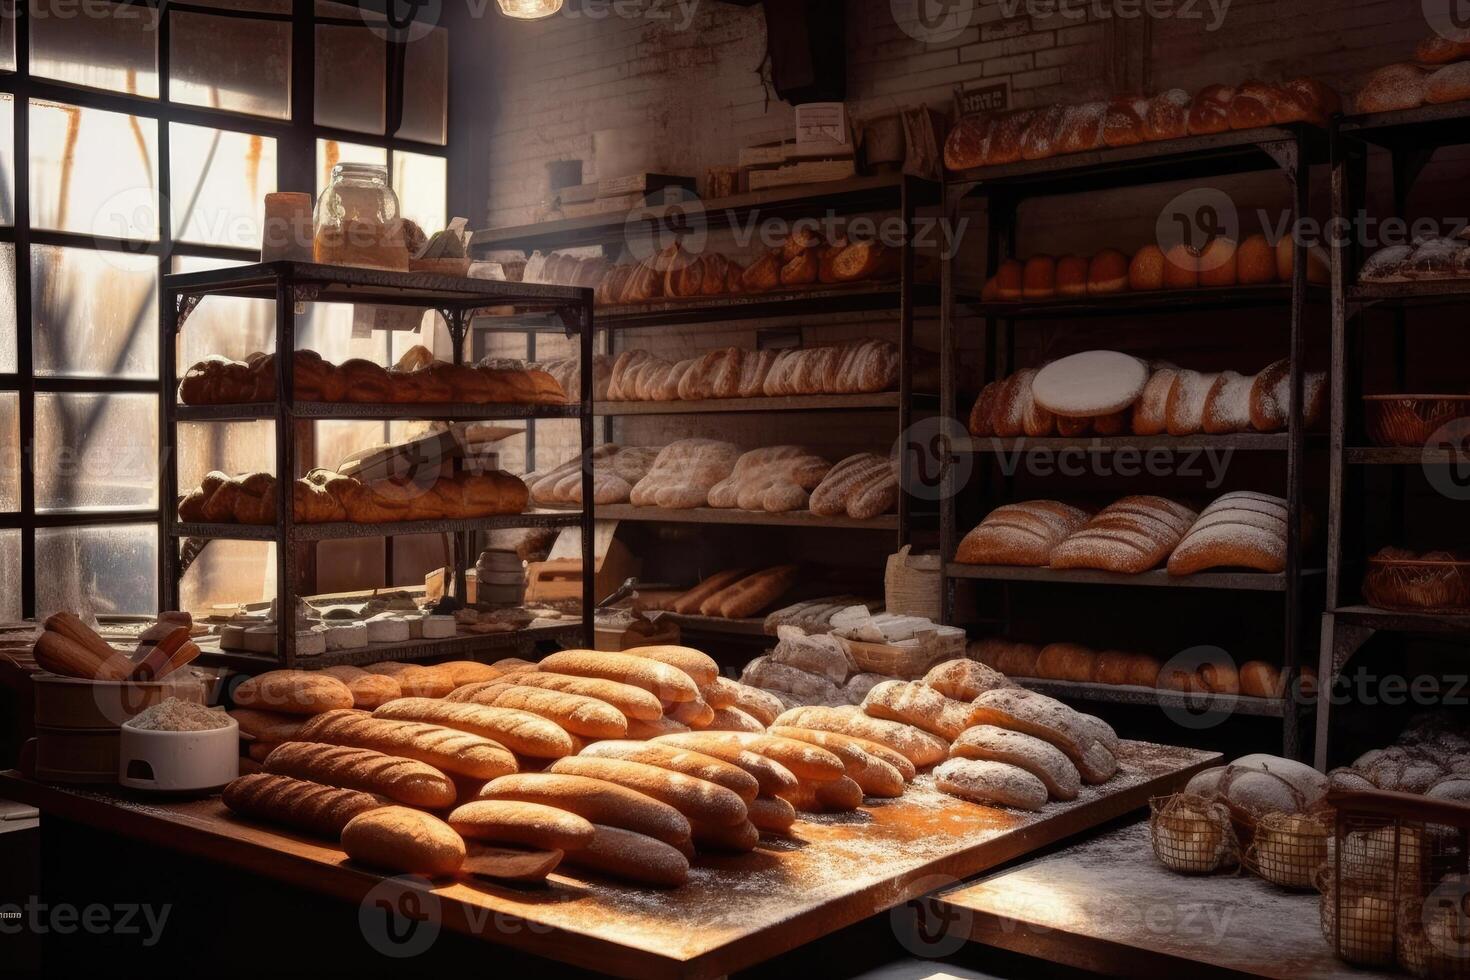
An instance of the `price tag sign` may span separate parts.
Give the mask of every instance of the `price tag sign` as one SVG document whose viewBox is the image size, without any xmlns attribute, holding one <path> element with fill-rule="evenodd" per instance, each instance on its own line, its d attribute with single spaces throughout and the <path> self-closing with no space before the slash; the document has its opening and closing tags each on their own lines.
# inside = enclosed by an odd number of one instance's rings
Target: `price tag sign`
<svg viewBox="0 0 1470 980">
<path fill-rule="evenodd" d="M 420 329 L 425 312 L 424 308 L 362 305 L 356 305 L 354 311 L 351 335 L 353 339 L 366 339 L 371 337 L 374 331 L 381 330 L 408 332 L 414 332 Z"/>
</svg>

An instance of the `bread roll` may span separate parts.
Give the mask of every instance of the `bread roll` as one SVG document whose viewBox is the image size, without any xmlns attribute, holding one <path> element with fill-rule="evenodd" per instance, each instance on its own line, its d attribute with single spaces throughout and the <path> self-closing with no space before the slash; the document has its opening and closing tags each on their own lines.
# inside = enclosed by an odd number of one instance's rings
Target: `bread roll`
<svg viewBox="0 0 1470 980">
<path fill-rule="evenodd" d="M 264 772 L 379 795 L 407 805 L 434 809 L 452 806 L 457 794 L 453 782 L 439 770 L 418 761 L 386 755 L 369 749 L 304 742 L 288 742 L 277 746 L 263 762 Z"/>
<path fill-rule="evenodd" d="M 1166 267 L 1167 263 L 1163 252 L 1155 245 L 1150 244 L 1142 247 L 1135 253 L 1130 262 L 1128 272 L 1128 288 L 1134 291 L 1162 290 L 1165 286 Z"/>
<path fill-rule="evenodd" d="M 1089 260 L 1081 256 L 1070 255 L 1057 258 L 1055 272 L 1055 293 L 1060 296 L 1075 297 L 1087 295 Z"/>
<path fill-rule="evenodd" d="M 1181 243 L 1171 246 L 1164 256 L 1163 283 L 1164 289 L 1191 289 L 1199 286 L 1200 253 L 1191 245 Z"/>
<path fill-rule="evenodd" d="M 1079 644 L 1069 643 L 1052 643 L 1042 648 L 1037 660 L 1037 672 L 1041 678 L 1078 682 L 1090 681 L 1095 670 L 1097 654 L 1092 650 Z"/>
<path fill-rule="evenodd" d="M 1191 135 L 1205 135 L 1224 132 L 1230 129 L 1229 107 L 1234 98 L 1235 89 L 1226 85 L 1213 84 L 1204 87 L 1195 95 L 1188 117 L 1189 131 Z"/>
<path fill-rule="evenodd" d="M 992 804 L 1033 811 L 1042 809 L 1047 801 L 1047 788 L 1039 778 L 1019 767 L 1000 762 L 953 758 L 935 768 L 936 786 L 943 792 L 974 803 Z"/>
<path fill-rule="evenodd" d="M 646 835 L 676 846 L 688 845 L 691 830 L 688 820 L 673 807 L 626 787 L 586 776 L 549 773 L 524 773 L 501 777 L 486 784 L 478 794 L 482 800 L 506 800 L 547 805 L 579 815 L 595 824 L 604 824 Z"/>
<path fill-rule="evenodd" d="M 1020 109 L 1002 113 L 995 117 L 986 142 L 984 166 L 995 166 L 1018 162 L 1021 158 L 1022 149 L 1021 142 L 1025 132 L 1035 114 L 1035 109 Z"/>
<path fill-rule="evenodd" d="M 1159 93 L 1150 100 L 1144 122 L 1143 134 L 1146 140 L 1155 141 L 1179 138 L 1189 135 L 1189 112 L 1193 103 L 1192 97 L 1184 89 L 1174 88 Z"/>
<path fill-rule="evenodd" d="M 369 749 L 389 755 L 423 762 L 447 774 L 484 781 L 517 771 L 517 763 L 513 755 L 499 743 L 470 733 L 426 723 L 376 718 L 355 710 L 337 710 L 313 717 L 300 729 L 299 740 Z"/>
<path fill-rule="evenodd" d="M 679 887 L 687 881 L 689 866 L 688 860 L 679 850 L 657 839 L 624 829 L 594 822 L 594 836 L 586 846 L 567 853 L 564 863 L 651 887 Z"/>
<path fill-rule="evenodd" d="M 1242 285 L 1264 284 L 1274 282 L 1277 274 L 1275 251 L 1262 234 L 1251 234 L 1241 241 L 1236 252 L 1236 269 L 1237 281 Z"/>
<path fill-rule="evenodd" d="M 1168 430 L 1168 402 L 1179 373 L 1178 369 L 1165 365 L 1155 367 L 1143 391 L 1131 410 L 1131 428 L 1135 435 L 1160 435 Z"/>
<path fill-rule="evenodd" d="M 1148 100 L 1131 97 L 1115 98 L 1109 103 L 1104 117 L 1102 133 L 1104 142 L 1110 147 L 1121 147 L 1135 145 L 1144 141 L 1144 119 L 1148 111 Z"/>
<path fill-rule="evenodd" d="M 663 701 L 692 701 L 698 698 L 698 686 L 685 672 L 669 665 L 641 657 L 624 654 L 582 650 L 565 650 L 548 656 L 541 663 L 541 669 L 547 672 L 602 679 L 629 685 L 650 692 Z"/>
<path fill-rule="evenodd" d="M 1050 797 L 1061 800 L 1075 800 L 1080 793 L 1081 781 L 1077 769 L 1064 753 L 1051 744 L 1033 736 L 988 725 L 980 725 L 967 730 L 951 746 L 951 757 L 1006 763 L 1025 770 L 1042 781 Z"/>
<path fill-rule="evenodd" d="M 642 742 L 609 740 L 597 742 L 587 746 L 579 753 L 578 757 L 623 760 L 654 766 L 724 787 L 748 803 L 758 795 L 760 785 L 755 776 L 736 765 L 710 755 L 656 742 Z"/>
<path fill-rule="evenodd" d="M 1107 112 L 1108 105 L 1100 101 L 1066 107 L 1056 137 L 1056 153 L 1066 154 L 1090 151 L 1104 146 L 1103 125 Z"/>
<path fill-rule="evenodd" d="M 990 129 L 993 117 L 987 113 L 962 116 L 951 130 L 945 142 L 944 161 L 948 169 L 957 171 L 970 169 L 980 166 L 983 162 L 986 138 Z"/>
<path fill-rule="evenodd" d="M 1196 261 L 1198 285 L 1202 287 L 1221 287 L 1235 285 L 1237 280 L 1236 261 L 1237 244 L 1234 239 L 1221 235 L 1212 238 L 1200 252 Z"/>
<path fill-rule="evenodd" d="M 468 732 L 499 743 L 517 754 L 541 758 L 559 758 L 573 753 L 573 743 L 567 732 L 553 722 L 530 712 L 471 703 L 460 703 L 420 698 L 403 698 L 380 707 L 374 711 L 374 717 L 405 721 L 424 722 Z"/>
<path fill-rule="evenodd" d="M 449 814 L 448 824 L 465 839 L 522 846 L 535 849 L 569 851 L 585 846 L 591 841 L 594 832 L 592 824 L 582 817 L 562 809 L 542 804 L 501 800 L 478 800 L 459 806 Z"/>
<path fill-rule="evenodd" d="M 576 756 L 558 760 L 548 771 L 553 773 L 584 776 L 624 786 L 672 806 L 694 823 L 716 826 L 740 825 L 747 820 L 746 803 L 734 792 L 717 784 L 649 764 L 621 759 Z"/>
<path fill-rule="evenodd" d="M 354 707 L 354 698 L 348 687 L 336 678 L 317 672 L 293 670 L 274 670 L 249 678 L 235 688 L 232 697 L 236 706 L 297 715 L 311 715 L 330 710 Z"/>
<path fill-rule="evenodd" d="M 352 818 L 362 813 L 388 805 L 386 798 L 369 793 L 269 773 L 254 773 L 237 777 L 224 787 L 221 799 L 230 810 L 248 817 L 282 825 L 333 841 L 338 839 L 342 830 Z"/>
<path fill-rule="evenodd" d="M 1118 250 L 1109 248 L 1099 252 L 1090 259 L 1088 270 L 1087 291 L 1088 295 L 1104 295 L 1119 292 L 1129 288 L 1129 272 L 1131 264 L 1130 258 Z"/>
<path fill-rule="evenodd" d="M 1022 296 L 1026 299 L 1044 299 L 1053 297 L 1056 292 L 1055 286 L 1056 276 L 1056 260 L 1051 255 L 1037 255 L 1027 259 L 1023 265 L 1022 282 Z"/>
<path fill-rule="evenodd" d="M 389 806 L 359 814 L 344 827 L 341 834 L 342 849 L 355 861 L 395 873 L 420 874 L 431 877 L 452 875 L 459 870 L 466 856 L 464 841 L 448 824 L 433 815 L 405 807 Z"/>
<path fill-rule="evenodd" d="M 1014 301 L 1022 298 L 1024 265 L 1018 260 L 1014 259 L 1006 259 L 1000 263 L 995 274 L 996 290 L 996 299 L 1003 301 Z"/>
</svg>

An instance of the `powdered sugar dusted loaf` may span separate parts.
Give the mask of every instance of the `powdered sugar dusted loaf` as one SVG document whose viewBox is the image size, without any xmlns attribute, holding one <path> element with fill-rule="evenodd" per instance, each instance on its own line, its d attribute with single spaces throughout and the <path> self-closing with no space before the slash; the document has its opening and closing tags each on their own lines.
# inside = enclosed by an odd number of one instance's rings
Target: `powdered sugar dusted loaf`
<svg viewBox="0 0 1470 980">
<path fill-rule="evenodd" d="M 1287 512 L 1285 500 L 1271 495 L 1243 491 L 1227 493 L 1205 508 L 1169 559 L 1168 568 L 1171 575 L 1186 575 L 1212 568 L 1241 567 L 1275 574 L 1285 569 Z"/>
<path fill-rule="evenodd" d="M 1149 377 L 1148 365 L 1136 357 L 1115 351 L 1088 351 L 1064 357 L 1043 367 L 1032 381 L 1032 397 L 1040 406 L 1057 415 L 1074 418 L 1089 418 L 1117 413 L 1131 406 L 1142 393 Z"/>
</svg>

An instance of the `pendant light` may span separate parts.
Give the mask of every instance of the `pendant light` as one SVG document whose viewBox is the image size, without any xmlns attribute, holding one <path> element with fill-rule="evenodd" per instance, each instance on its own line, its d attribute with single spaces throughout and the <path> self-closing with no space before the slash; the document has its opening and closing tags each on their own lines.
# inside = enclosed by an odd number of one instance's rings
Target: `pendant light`
<svg viewBox="0 0 1470 980">
<path fill-rule="evenodd" d="M 558 13 L 562 8 L 564 0 L 498 0 L 499 6 L 503 15 L 517 19 L 530 20 L 548 17 Z"/>
</svg>

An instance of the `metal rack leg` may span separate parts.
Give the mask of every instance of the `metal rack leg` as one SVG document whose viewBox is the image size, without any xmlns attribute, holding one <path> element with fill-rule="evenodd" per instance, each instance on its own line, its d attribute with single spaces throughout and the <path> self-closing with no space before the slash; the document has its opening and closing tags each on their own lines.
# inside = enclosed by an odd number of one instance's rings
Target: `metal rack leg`
<svg viewBox="0 0 1470 980">
<path fill-rule="evenodd" d="M 589 649 L 595 647 L 595 510 L 592 461 L 594 373 L 593 368 L 594 313 L 591 290 L 584 290 L 586 296 L 580 305 L 580 393 L 579 432 L 583 463 L 582 470 L 582 495 L 583 507 L 580 521 L 583 571 L 582 589 L 583 645 Z"/>
</svg>

